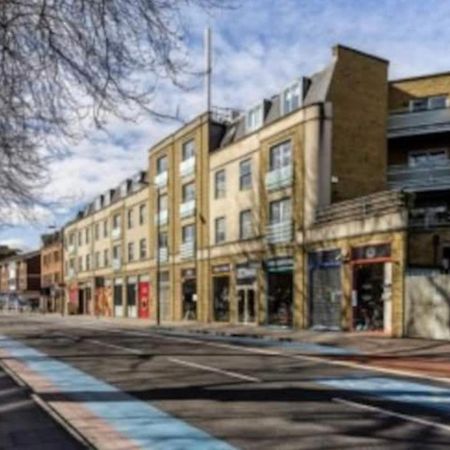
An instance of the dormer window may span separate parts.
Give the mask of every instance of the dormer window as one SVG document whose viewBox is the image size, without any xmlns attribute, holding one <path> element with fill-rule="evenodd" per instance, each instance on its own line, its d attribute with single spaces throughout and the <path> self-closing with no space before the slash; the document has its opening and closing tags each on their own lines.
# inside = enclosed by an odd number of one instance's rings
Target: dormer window
<svg viewBox="0 0 450 450">
<path fill-rule="evenodd" d="M 414 99 L 409 101 L 409 110 L 412 112 L 416 112 L 430 110 L 439 109 L 443 109 L 447 107 L 447 95 L 440 95 L 438 96 L 433 96 Z"/>
<path fill-rule="evenodd" d="M 297 81 L 292 84 L 283 91 L 281 97 L 281 110 L 283 115 L 287 114 L 293 111 L 299 107 L 301 103 L 301 94 L 300 83 L 301 82 Z"/>
<path fill-rule="evenodd" d="M 263 106 L 264 105 L 260 104 L 253 108 L 248 111 L 246 115 L 246 128 L 247 132 L 250 132 L 255 130 L 261 127 L 263 123 Z"/>
<path fill-rule="evenodd" d="M 120 195 L 121 197 L 125 197 L 127 195 L 128 191 L 128 181 L 124 181 L 120 186 Z"/>
</svg>

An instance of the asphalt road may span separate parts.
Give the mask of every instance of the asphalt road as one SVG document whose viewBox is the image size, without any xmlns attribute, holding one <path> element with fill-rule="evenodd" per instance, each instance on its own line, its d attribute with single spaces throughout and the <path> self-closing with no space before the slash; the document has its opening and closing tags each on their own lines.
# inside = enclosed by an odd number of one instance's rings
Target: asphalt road
<svg viewBox="0 0 450 450">
<path fill-rule="evenodd" d="M 286 351 L 282 349 L 259 349 L 241 345 L 160 334 L 154 329 L 136 330 L 89 320 L 72 322 L 67 319 L 48 319 L 0 316 L 0 335 L 9 336 L 112 385 L 238 448 L 247 449 L 363 449 L 367 448 L 410 449 L 450 449 L 450 411 L 437 403 L 437 409 L 414 400 L 399 401 L 390 396 L 380 396 L 375 386 L 374 392 L 361 392 L 357 383 L 374 378 L 372 372 L 339 365 L 295 351 Z M 401 382 L 405 392 L 396 392 L 395 395 L 416 394 L 408 392 L 412 381 L 436 387 L 450 387 L 420 379 L 413 380 L 386 374 L 396 387 Z M 347 380 L 347 384 L 336 387 L 333 380 Z M 109 401 L 107 393 L 95 400 Z M 48 393 L 48 400 L 54 400 L 58 394 Z M 450 396 L 444 399 L 450 407 Z"/>
</svg>

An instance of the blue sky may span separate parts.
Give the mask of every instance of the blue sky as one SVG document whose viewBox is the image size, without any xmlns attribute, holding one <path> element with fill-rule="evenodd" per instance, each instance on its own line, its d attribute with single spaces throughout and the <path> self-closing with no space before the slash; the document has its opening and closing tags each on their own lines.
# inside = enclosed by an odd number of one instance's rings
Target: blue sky
<svg viewBox="0 0 450 450">
<path fill-rule="evenodd" d="M 264 97 L 270 96 L 297 76 L 312 74 L 328 63 L 331 56 L 331 47 L 337 43 L 354 47 L 390 60 L 390 77 L 394 78 L 450 70 L 450 26 L 450 0 L 239 0 L 240 6 L 235 9 L 218 11 L 208 15 L 198 10 L 191 10 L 186 16 L 190 59 L 194 68 L 200 68 L 203 61 L 202 38 L 204 27 L 209 24 L 213 30 L 214 54 L 213 105 L 244 109 Z M 0 242 L 33 249 L 39 245 L 39 237 L 50 224 L 61 225 L 70 218 L 78 208 L 99 194 L 146 165 L 148 147 L 175 128 L 175 123 L 158 122 L 149 117 L 141 117 L 137 122 L 126 122 L 112 118 L 107 128 L 108 133 L 93 130 L 88 137 L 72 147 L 70 156 L 53 164 L 51 168 L 52 180 L 44 194 L 47 199 L 62 198 L 61 206 L 52 211 L 37 211 L 35 223 L 18 223 L 16 227 L 0 230 Z M 188 119 L 205 109 L 201 80 L 195 80 L 193 89 L 186 92 L 165 86 L 161 87 L 154 99 L 154 107 L 173 113 L 178 109 L 184 118 Z"/>
</svg>

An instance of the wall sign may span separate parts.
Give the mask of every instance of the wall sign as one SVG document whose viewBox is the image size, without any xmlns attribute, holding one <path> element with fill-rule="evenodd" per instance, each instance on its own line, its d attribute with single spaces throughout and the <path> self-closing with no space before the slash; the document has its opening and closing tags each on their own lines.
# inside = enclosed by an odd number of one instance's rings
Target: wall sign
<svg viewBox="0 0 450 450">
<path fill-rule="evenodd" d="M 351 256 L 352 260 L 369 260 L 377 258 L 387 258 L 391 256 L 391 248 L 390 244 L 379 244 L 375 245 L 369 245 L 360 247 L 356 247 L 352 248 L 351 252 Z"/>
<path fill-rule="evenodd" d="M 270 272 L 281 272 L 292 271 L 294 266 L 293 259 L 291 258 L 279 258 L 275 259 L 269 260 L 266 262 L 267 270 Z"/>
<path fill-rule="evenodd" d="M 212 267 L 212 272 L 216 274 L 217 273 L 223 273 L 230 272 L 231 266 L 230 268 L 230 264 L 221 264 Z"/>
<path fill-rule="evenodd" d="M 181 272 L 181 277 L 184 278 L 195 278 L 196 274 L 196 272 L 195 268 L 190 268 L 188 269 L 183 269 Z"/>
</svg>

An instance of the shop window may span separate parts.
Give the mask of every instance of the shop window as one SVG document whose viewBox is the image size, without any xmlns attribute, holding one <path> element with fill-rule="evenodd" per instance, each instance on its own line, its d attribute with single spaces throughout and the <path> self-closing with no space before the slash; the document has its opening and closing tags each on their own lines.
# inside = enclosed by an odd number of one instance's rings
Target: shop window
<svg viewBox="0 0 450 450">
<path fill-rule="evenodd" d="M 240 176 L 239 178 L 240 190 L 247 190 L 251 188 L 252 182 L 251 159 L 246 159 L 248 160 L 241 161 L 240 164 Z"/>
<path fill-rule="evenodd" d="M 213 278 L 213 290 L 214 312 L 214 321 L 225 322 L 229 321 L 229 276 L 217 276 Z"/>
</svg>

